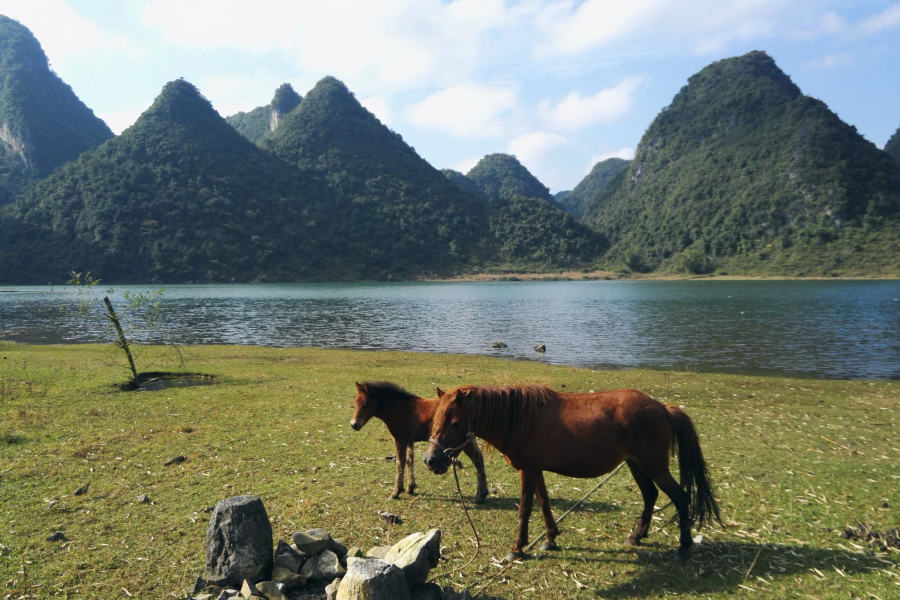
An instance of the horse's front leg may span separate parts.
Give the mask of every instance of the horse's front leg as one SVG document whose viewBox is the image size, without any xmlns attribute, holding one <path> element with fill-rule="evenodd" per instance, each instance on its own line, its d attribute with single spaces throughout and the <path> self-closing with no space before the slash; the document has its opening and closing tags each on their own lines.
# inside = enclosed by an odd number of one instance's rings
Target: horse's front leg
<svg viewBox="0 0 900 600">
<path fill-rule="evenodd" d="M 401 441 L 400 439 L 394 437 L 396 456 L 395 454 L 396 476 L 394 489 L 389 497 L 393 499 L 397 499 L 403 490 L 404 472 L 408 443 L 405 439 Z"/>
<path fill-rule="evenodd" d="M 483 455 L 479 448 L 474 438 L 462 449 L 472 462 L 477 472 L 477 491 L 474 500 L 475 504 L 483 503 L 488 494 L 486 475 Z"/>
<path fill-rule="evenodd" d="M 524 557 L 524 548 L 528 542 L 528 537 L 529 519 L 532 511 L 532 507 L 535 488 L 536 476 L 539 472 L 520 470 L 521 490 L 521 494 L 519 508 L 519 527 L 518 536 L 514 546 L 505 558 L 506 561 L 516 560 Z"/>
<path fill-rule="evenodd" d="M 408 470 L 408 485 L 406 490 L 408 494 L 413 495 L 417 486 L 414 474 L 414 442 L 408 442 L 405 459 Z"/>
<path fill-rule="evenodd" d="M 554 542 L 560 532 L 552 512 L 549 495 L 546 488 L 544 477 L 542 472 L 538 472 L 535 489 L 539 505 L 541 508 L 545 523 L 546 529 L 546 540 L 541 546 L 541 550 L 560 550 L 559 546 Z"/>
</svg>

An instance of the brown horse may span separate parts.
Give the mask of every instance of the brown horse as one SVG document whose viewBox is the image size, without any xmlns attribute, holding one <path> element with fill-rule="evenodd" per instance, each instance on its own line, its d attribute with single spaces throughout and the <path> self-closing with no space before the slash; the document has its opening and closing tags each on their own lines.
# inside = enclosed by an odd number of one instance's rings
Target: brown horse
<svg viewBox="0 0 900 600">
<path fill-rule="evenodd" d="M 446 473 L 451 458 L 475 435 L 499 450 L 520 475 L 521 493 L 518 536 L 506 560 L 521 558 L 528 541 L 528 523 L 535 493 L 546 523 L 547 539 L 541 548 L 545 550 L 559 549 L 555 542 L 559 531 L 551 510 L 543 470 L 572 477 L 593 478 L 610 472 L 625 460 L 640 489 L 644 502 L 643 511 L 627 542 L 636 546 L 647 535 L 659 487 L 671 498 L 678 511 L 681 542 L 675 560 L 687 559 L 692 544 L 691 527 L 696 523 L 700 526 L 714 517 L 721 524 L 718 505 L 713 492 L 695 429 L 689 417 L 675 405 L 663 404 L 637 390 L 630 389 L 595 393 L 558 393 L 544 386 L 483 387 L 463 386 L 452 390 L 439 398 L 431 435 L 431 443 L 423 458 L 428 468 L 438 474 Z M 681 483 L 676 482 L 669 471 L 669 450 L 678 457 Z"/>
<path fill-rule="evenodd" d="M 394 490 L 389 497 L 396 499 L 403 490 L 404 468 L 409 467 L 409 482 L 406 490 L 408 494 L 413 494 L 416 486 L 413 468 L 414 462 L 414 442 L 428 441 L 431 430 L 431 424 L 437 403 L 437 399 L 423 399 L 389 382 L 376 382 L 372 383 L 355 383 L 358 391 L 355 402 L 356 408 L 350 423 L 353 429 L 359 431 L 373 416 L 384 422 L 395 442 L 397 474 Z M 473 438 L 462 450 L 468 455 L 476 469 L 478 487 L 474 502 L 482 503 L 488 494 L 487 483 L 483 456 Z M 438 389 L 439 396 L 444 394 Z"/>
</svg>

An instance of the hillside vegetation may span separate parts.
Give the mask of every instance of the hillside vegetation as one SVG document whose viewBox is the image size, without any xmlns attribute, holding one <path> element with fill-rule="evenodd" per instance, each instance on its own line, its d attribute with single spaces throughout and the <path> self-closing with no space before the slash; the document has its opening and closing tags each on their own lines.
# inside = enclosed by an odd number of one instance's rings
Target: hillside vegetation
<svg viewBox="0 0 900 600">
<path fill-rule="evenodd" d="M 81 102 L 70 87 L 66 84 L 50 69 L 47 57 L 38 41 L 28 29 L 16 21 L 0 14 L 0 206 L 9 203 L 23 190 L 61 165 L 76 158 L 79 154 L 113 137 L 112 131 Z"/>
<path fill-rule="evenodd" d="M 239 112 L 233 115 L 226 117 L 226 121 L 248 140 L 256 144 L 260 143 L 263 137 L 268 134 L 276 128 L 282 117 L 298 106 L 302 99 L 289 83 L 284 83 L 276 90 L 272 102 L 268 105 L 256 108 L 248 112 Z"/>
<path fill-rule="evenodd" d="M 885 146 L 884 150 L 893 158 L 900 163 L 900 128 L 899 128 L 893 135 L 890 139 Z"/>
<path fill-rule="evenodd" d="M 596 163 L 590 172 L 575 188 L 561 196 L 554 194 L 554 202 L 563 209 L 577 218 L 582 218 L 596 197 L 628 167 L 630 161 L 618 158 L 610 158 Z"/>
<path fill-rule="evenodd" d="M 716 62 L 696 73 L 648 128 L 628 169 L 596 196 L 583 220 L 609 237 L 612 246 L 608 260 L 619 260 L 638 252 L 648 267 L 681 265 L 689 271 L 702 272 L 730 263 L 744 273 L 823 274 L 853 271 L 854 263 L 870 273 L 900 271 L 897 226 L 900 215 L 900 166 L 837 117 L 822 102 L 804 95 L 764 52 L 755 52 Z"/>
<path fill-rule="evenodd" d="M 553 197 L 548 188 L 539 181 L 515 156 L 499 153 L 485 155 L 465 176 L 468 180 L 472 181 L 484 197 L 491 198 L 505 198 L 517 196 L 529 198 L 539 198 L 552 201 Z"/>
<path fill-rule="evenodd" d="M 290 280 L 358 276 L 341 266 L 341 246 L 328 216 L 335 200 L 327 187 L 315 178 L 302 175 L 237 134 L 189 82 L 179 80 L 168 83 L 150 108 L 120 136 L 84 154 L 32 188 L 8 210 L 0 243 L 0 281 L 30 283 L 65 282 L 70 271 L 90 272 L 107 282 L 169 281 Z"/>
</svg>

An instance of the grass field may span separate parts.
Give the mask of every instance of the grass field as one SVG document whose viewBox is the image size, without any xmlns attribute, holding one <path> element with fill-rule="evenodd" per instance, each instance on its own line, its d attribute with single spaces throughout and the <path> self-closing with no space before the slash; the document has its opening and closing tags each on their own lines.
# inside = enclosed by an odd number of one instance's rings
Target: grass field
<svg viewBox="0 0 900 600">
<path fill-rule="evenodd" d="M 384 458 L 395 453 L 385 427 L 375 420 L 358 433 L 349 428 L 355 380 L 391 380 L 423 396 L 461 384 L 543 383 L 566 392 L 636 387 L 662 399 L 668 394 L 665 374 L 651 371 L 597 371 L 471 356 L 244 347 L 187 347 L 186 368 L 218 377 L 216 385 L 125 393 L 115 386 L 128 378 L 121 357 L 109 346 L 26 346 L 0 342 L 0 586 L 3 598 L 177 598 L 203 569 L 207 508 L 223 498 L 246 493 L 262 497 L 277 537 L 287 540 L 293 531 L 322 526 L 350 547 L 390 544 L 413 531 L 442 528 L 445 560 L 436 572 L 464 565 L 474 553 L 474 537 L 457 499 L 452 474 L 439 477 L 417 467 L 420 494 L 389 501 L 395 466 Z M 471 512 L 482 541 L 479 557 L 461 573 L 436 579 L 498 598 L 660 598 L 677 595 L 705 598 L 900 598 L 899 550 L 841 536 L 844 527 L 864 525 L 879 532 L 900 526 L 900 382 L 804 380 L 672 372 L 669 382 L 669 401 L 684 405 L 699 431 L 727 527 L 706 529 L 689 562 L 673 563 L 678 538 L 671 507 L 660 512 L 645 546 L 633 550 L 623 544 L 641 507 L 640 494 L 624 469 L 562 523 L 561 553 L 534 552 L 531 559 L 502 568 L 496 564 L 507 552 L 515 536 L 519 477 L 496 452 L 487 456 L 488 483 L 495 493 Z M 547 481 L 558 515 L 596 483 L 549 475 Z M 476 488 L 472 466 L 459 472 L 464 493 L 470 498 Z M 402 525 L 384 525 L 377 510 L 388 510 L 403 517 Z M 538 510 L 532 517 L 532 535 L 543 531 Z M 61 530 L 69 541 L 48 542 L 47 535 Z M 164 466 L 176 454 L 187 457 L 180 465 Z M 90 491 L 77 497 L 73 492 L 88 482 Z M 153 504 L 137 503 L 139 494 L 148 494 Z"/>
</svg>

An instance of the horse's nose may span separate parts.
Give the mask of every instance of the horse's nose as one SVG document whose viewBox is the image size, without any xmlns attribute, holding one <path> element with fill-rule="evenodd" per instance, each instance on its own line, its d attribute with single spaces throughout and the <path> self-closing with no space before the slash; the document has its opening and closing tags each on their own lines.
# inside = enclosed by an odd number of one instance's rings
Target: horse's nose
<svg viewBox="0 0 900 600">
<path fill-rule="evenodd" d="M 426 453 L 423 457 L 423 462 L 424 462 L 426 466 L 430 467 L 434 465 L 435 461 L 435 457 L 432 455 L 428 453 Z"/>
<path fill-rule="evenodd" d="M 350 424 L 353 429 L 357 431 L 361 430 L 361 426 L 359 422 L 355 420 L 351 420 Z"/>
</svg>

